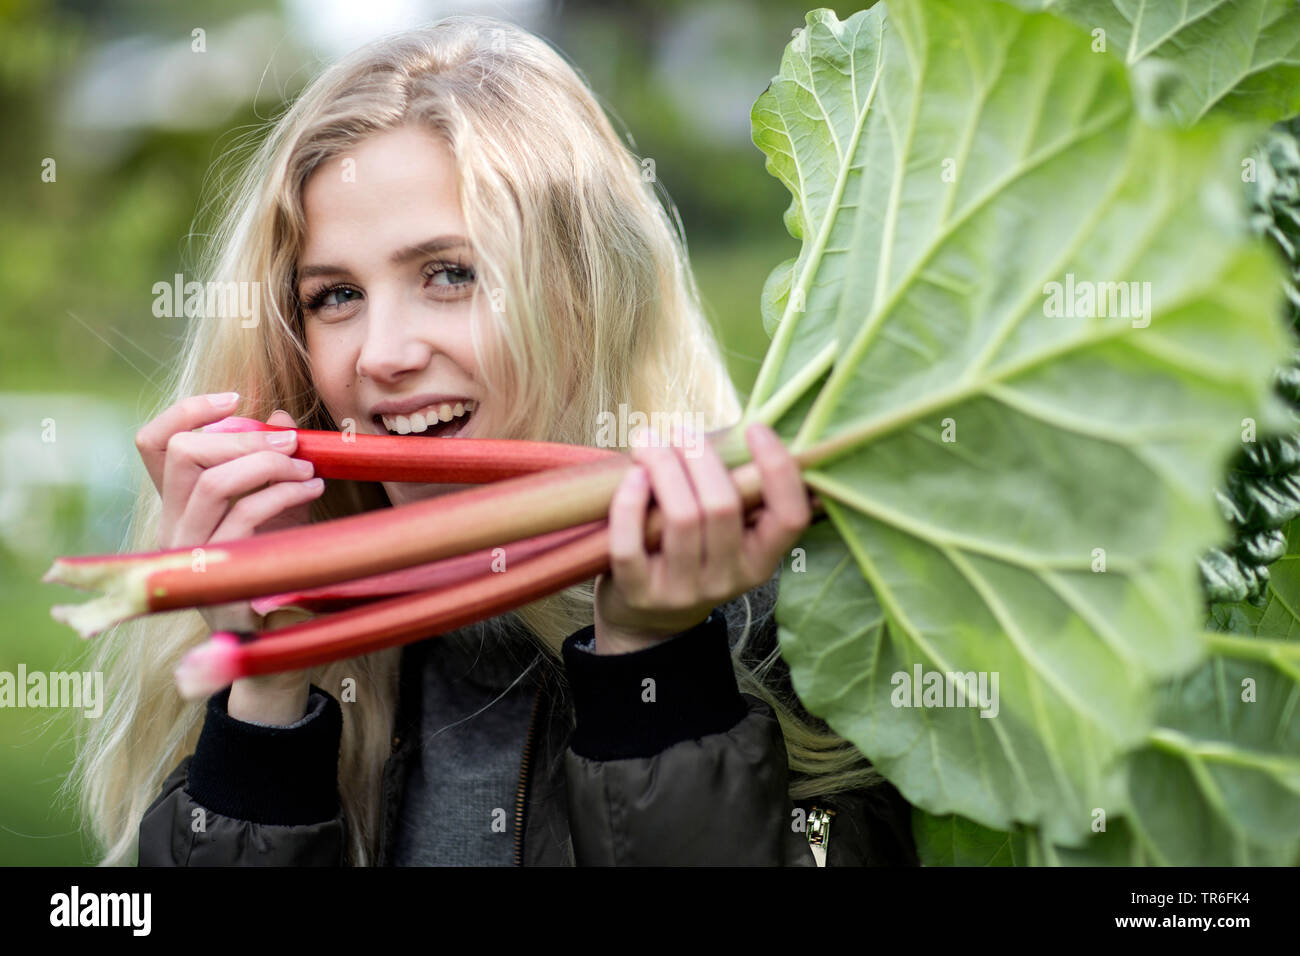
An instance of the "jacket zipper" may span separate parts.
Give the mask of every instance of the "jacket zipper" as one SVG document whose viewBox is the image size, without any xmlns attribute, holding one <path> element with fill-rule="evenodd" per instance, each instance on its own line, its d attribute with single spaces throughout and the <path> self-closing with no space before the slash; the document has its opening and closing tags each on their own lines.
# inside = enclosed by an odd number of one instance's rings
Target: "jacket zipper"
<svg viewBox="0 0 1300 956">
<path fill-rule="evenodd" d="M 538 688 L 533 704 L 521 763 L 521 767 L 516 799 L 515 820 L 514 864 L 522 867 L 522 855 L 528 773 L 530 757 L 535 735 L 536 719 L 544 686 L 544 681 Z"/>
<path fill-rule="evenodd" d="M 818 867 L 825 867 L 829 843 L 831 818 L 836 814 L 834 810 L 814 806 L 810 809 L 807 819 L 807 839 L 815 860 Z"/>
</svg>

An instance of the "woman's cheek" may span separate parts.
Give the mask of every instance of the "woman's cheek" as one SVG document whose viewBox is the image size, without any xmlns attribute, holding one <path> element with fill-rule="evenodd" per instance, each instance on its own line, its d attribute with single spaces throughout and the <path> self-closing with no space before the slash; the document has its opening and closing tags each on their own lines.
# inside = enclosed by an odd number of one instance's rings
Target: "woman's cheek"
<svg viewBox="0 0 1300 956">
<path fill-rule="evenodd" d="M 309 358 L 308 368 L 314 387 L 333 418 L 339 421 L 337 409 L 347 407 L 347 398 L 352 387 L 355 368 L 355 359 L 350 374 L 346 369 L 346 356 L 345 345 L 334 337 L 309 324 L 304 333 L 304 342 Z"/>
</svg>

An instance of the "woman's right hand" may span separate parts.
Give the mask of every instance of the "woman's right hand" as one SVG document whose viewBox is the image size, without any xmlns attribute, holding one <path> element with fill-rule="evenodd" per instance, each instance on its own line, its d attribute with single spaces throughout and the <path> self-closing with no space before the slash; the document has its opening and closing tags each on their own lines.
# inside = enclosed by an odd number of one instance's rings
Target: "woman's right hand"
<svg viewBox="0 0 1300 956">
<path fill-rule="evenodd" d="M 163 501 L 157 547 L 167 549 L 200 546 L 309 523 L 311 502 L 323 493 L 324 481 L 314 477 L 311 463 L 291 457 L 296 448 L 296 434 L 285 432 L 207 433 L 192 431 L 231 415 L 239 399 L 236 394 L 194 396 L 180 401 L 146 424 L 136 435 L 136 446 Z M 305 714 L 310 680 L 306 670 L 235 680 L 227 712 L 238 719 L 278 725 L 293 723 Z M 258 630 L 261 621 L 248 601 L 198 608 L 212 630 Z M 277 409 L 266 421 L 270 424 L 292 427 L 296 424 L 288 413 Z"/>
</svg>

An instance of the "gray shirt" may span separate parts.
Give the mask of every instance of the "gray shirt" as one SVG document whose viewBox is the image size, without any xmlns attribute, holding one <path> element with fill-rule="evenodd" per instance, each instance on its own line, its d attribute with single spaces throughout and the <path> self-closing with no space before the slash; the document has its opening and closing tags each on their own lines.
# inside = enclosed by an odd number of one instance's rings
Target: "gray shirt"
<svg viewBox="0 0 1300 956">
<path fill-rule="evenodd" d="M 421 742 L 407 778 L 394 848 L 394 863 L 399 866 L 513 866 L 516 794 L 529 719 L 543 664 L 538 648 L 523 636 L 502 633 L 497 619 L 428 640 L 419 708 Z"/>
</svg>

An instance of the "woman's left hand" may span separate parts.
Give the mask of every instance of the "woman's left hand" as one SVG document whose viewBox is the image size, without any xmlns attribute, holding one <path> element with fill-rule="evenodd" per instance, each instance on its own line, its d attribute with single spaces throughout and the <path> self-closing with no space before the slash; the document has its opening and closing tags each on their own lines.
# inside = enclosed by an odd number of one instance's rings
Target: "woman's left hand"
<svg viewBox="0 0 1300 956">
<path fill-rule="evenodd" d="M 702 623 L 714 608 L 767 581 L 812 520 L 811 507 L 797 464 L 771 427 L 755 422 L 746 431 L 746 441 L 761 476 L 764 504 L 756 510 L 757 524 L 746 529 L 742 501 L 719 454 L 703 436 L 696 436 L 695 447 L 636 447 L 632 453 L 639 466 L 631 469 L 613 497 L 609 516 L 611 573 L 598 576 L 595 592 L 595 650 L 601 654 L 627 653 L 649 647 Z M 648 556 L 644 547 L 646 514 L 651 491 L 664 519 L 660 551 Z"/>
</svg>

